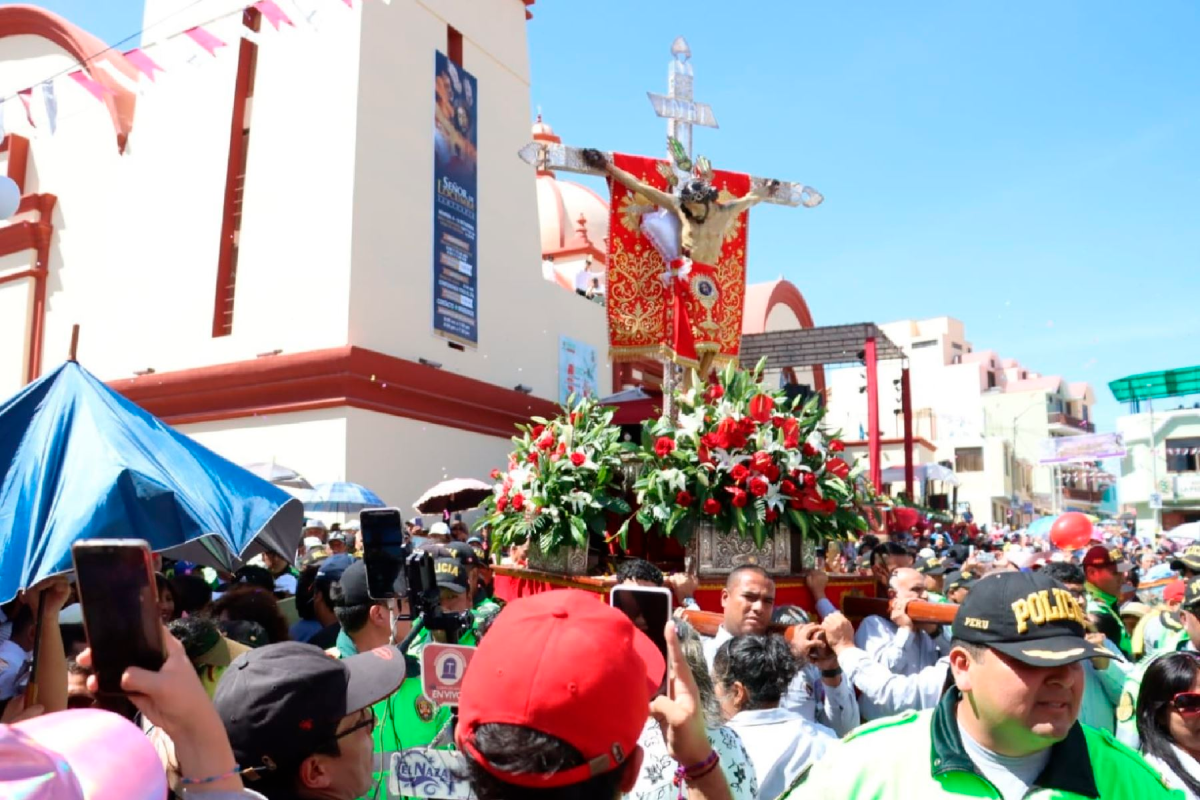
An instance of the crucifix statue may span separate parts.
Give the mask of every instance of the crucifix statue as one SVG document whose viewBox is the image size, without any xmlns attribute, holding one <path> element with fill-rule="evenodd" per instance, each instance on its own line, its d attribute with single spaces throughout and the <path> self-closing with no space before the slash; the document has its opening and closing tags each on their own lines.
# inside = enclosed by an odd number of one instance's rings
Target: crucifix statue
<svg viewBox="0 0 1200 800">
<path fill-rule="evenodd" d="M 668 161 L 662 162 L 545 142 L 531 142 L 518 153 L 524 160 L 538 167 L 606 176 L 612 180 L 614 225 L 610 225 L 608 307 L 612 360 L 644 358 L 652 352 L 664 359 L 664 398 L 668 403 L 675 379 L 674 364 L 691 367 L 704 377 L 718 358 L 736 359 L 744 300 L 745 242 L 744 212 L 759 202 L 813 208 L 824 199 L 813 188 L 798 184 L 729 173 L 716 173 L 706 158 L 691 159 L 692 126 L 718 127 L 710 106 L 693 101 L 691 52 L 682 36 L 672 44 L 667 95 L 648 93 L 657 115 L 668 120 Z M 652 331 L 662 341 L 618 341 L 623 333 Z M 648 241 L 663 264 L 655 274 L 647 271 Z M 639 284 L 623 298 L 614 279 L 618 274 Z M 654 288 L 653 278 L 661 279 L 661 286 Z"/>
</svg>

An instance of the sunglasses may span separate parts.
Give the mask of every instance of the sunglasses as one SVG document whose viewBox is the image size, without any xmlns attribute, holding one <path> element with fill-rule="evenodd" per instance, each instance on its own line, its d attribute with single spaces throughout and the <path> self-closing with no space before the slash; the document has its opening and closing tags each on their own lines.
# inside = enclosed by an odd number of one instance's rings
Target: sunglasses
<svg viewBox="0 0 1200 800">
<path fill-rule="evenodd" d="M 1182 692 L 1174 696 L 1171 701 L 1171 705 L 1176 711 L 1182 715 L 1188 716 L 1200 714 L 1200 692 Z"/>
</svg>

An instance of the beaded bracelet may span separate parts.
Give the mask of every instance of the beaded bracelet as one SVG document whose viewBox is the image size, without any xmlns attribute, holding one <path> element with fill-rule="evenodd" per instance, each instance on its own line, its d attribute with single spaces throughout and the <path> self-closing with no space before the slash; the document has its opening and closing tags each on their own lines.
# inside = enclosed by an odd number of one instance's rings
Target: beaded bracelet
<svg viewBox="0 0 1200 800">
<path fill-rule="evenodd" d="M 683 800 L 683 784 L 684 780 L 695 781 L 706 776 L 719 766 L 720 756 L 714 748 L 708 757 L 700 763 L 687 767 L 681 765 L 677 768 L 673 781 L 674 785 L 679 788 L 678 799 Z"/>
<path fill-rule="evenodd" d="M 185 786 L 210 784 L 224 779 L 241 775 L 243 772 L 239 764 L 235 764 L 232 770 L 225 773 L 203 778 L 189 778 L 187 777 L 181 778 L 180 783 Z"/>
</svg>

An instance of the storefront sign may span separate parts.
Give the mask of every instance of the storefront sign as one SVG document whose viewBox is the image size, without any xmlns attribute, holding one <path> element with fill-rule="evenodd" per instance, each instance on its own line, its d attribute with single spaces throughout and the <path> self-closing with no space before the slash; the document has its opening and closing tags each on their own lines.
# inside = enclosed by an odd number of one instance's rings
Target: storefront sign
<svg viewBox="0 0 1200 800">
<path fill-rule="evenodd" d="M 1182 473 L 1175 476 L 1175 494 L 1178 499 L 1196 499 L 1200 498 L 1200 473 L 1194 472 L 1190 473 Z"/>
<path fill-rule="evenodd" d="M 1075 462 L 1088 462 L 1111 457 L 1123 457 L 1126 453 L 1122 433 L 1103 433 L 1075 436 L 1053 437 L 1042 440 L 1041 447 L 1040 463 L 1045 464 Z"/>
<path fill-rule="evenodd" d="M 478 99 L 475 78 L 438 51 L 435 64 L 434 182 L 433 329 L 435 334 L 473 348 L 478 342 L 477 276 L 477 171 L 476 128 Z"/>
<path fill-rule="evenodd" d="M 577 341 L 565 336 L 560 336 L 559 370 L 559 402 L 564 405 L 572 395 L 577 399 L 598 396 L 597 353 L 595 348 L 585 343 Z"/>
</svg>

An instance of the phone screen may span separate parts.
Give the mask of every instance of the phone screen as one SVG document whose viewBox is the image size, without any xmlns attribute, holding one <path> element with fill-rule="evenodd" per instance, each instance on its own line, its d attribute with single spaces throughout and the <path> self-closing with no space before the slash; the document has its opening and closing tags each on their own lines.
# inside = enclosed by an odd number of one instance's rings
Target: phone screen
<svg viewBox="0 0 1200 800">
<path fill-rule="evenodd" d="M 667 622 L 671 619 L 672 609 L 671 593 L 666 588 L 619 585 L 610 590 L 610 604 L 627 615 L 635 626 L 651 640 L 663 655 L 664 663 L 668 662 L 667 647 L 664 633 Z M 664 688 L 667 682 L 664 676 Z"/>
<path fill-rule="evenodd" d="M 363 559 L 367 575 L 368 595 L 374 599 L 386 599 L 395 597 L 395 584 L 403 569 L 406 553 L 400 510 L 393 508 L 363 510 L 359 516 L 363 545 Z"/>
<path fill-rule="evenodd" d="M 86 633 L 101 693 L 120 693 L 120 679 L 126 668 L 132 665 L 157 672 L 166 660 L 156 586 L 152 571 L 149 546 L 142 540 L 92 540 L 77 543 L 72 550 Z"/>
</svg>

